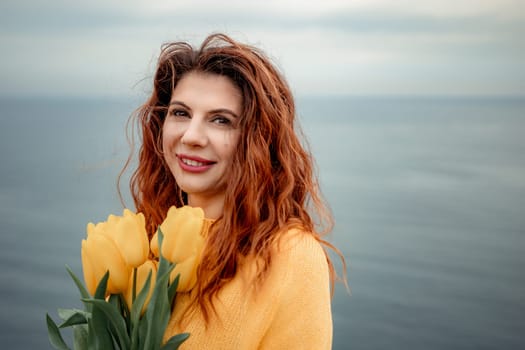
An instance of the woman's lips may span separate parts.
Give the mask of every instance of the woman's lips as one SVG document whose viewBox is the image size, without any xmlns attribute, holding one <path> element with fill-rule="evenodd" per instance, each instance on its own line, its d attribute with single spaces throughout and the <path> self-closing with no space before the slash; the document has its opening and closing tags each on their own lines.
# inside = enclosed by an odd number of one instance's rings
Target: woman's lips
<svg viewBox="0 0 525 350">
<path fill-rule="evenodd" d="M 205 159 L 200 157 L 178 154 L 177 157 L 181 168 L 186 171 L 196 173 L 204 172 L 213 166 L 216 162 Z"/>
</svg>

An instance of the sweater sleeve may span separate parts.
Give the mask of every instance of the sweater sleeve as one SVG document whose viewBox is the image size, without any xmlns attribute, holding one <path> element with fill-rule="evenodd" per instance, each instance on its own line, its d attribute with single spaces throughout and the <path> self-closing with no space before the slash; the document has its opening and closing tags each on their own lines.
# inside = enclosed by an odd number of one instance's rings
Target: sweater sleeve
<svg viewBox="0 0 525 350">
<path fill-rule="evenodd" d="M 263 337 L 259 349 L 316 349 L 331 349 L 332 339 L 332 326 L 329 269 L 324 251 L 320 244 L 310 234 L 301 233 L 295 234 L 279 252 L 272 263 L 274 269 L 285 271 L 283 280 L 280 281 L 280 293 L 277 299 L 272 320 L 266 333 Z"/>
</svg>

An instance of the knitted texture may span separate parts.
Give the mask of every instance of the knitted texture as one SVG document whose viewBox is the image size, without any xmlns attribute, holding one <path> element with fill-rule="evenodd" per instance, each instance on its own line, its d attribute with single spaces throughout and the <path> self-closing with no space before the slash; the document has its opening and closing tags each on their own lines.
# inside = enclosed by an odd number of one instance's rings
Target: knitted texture
<svg viewBox="0 0 525 350">
<path fill-rule="evenodd" d="M 255 259 L 247 259 L 242 263 L 236 276 L 221 289 L 214 303 L 217 312 L 217 316 L 212 313 L 210 321 L 206 327 L 202 316 L 198 310 L 186 314 L 183 321 L 181 317 L 190 300 L 189 293 L 179 293 L 165 335 L 165 340 L 177 333 L 189 331 L 190 337 L 179 349 L 237 349 L 241 350 L 260 349 L 331 349 L 332 337 L 332 325 L 329 280 L 329 272 L 325 254 L 321 246 L 312 235 L 296 230 L 291 230 L 284 235 L 279 244 L 274 247 L 270 269 L 262 285 L 258 286 L 253 282 L 257 270 Z"/>
</svg>

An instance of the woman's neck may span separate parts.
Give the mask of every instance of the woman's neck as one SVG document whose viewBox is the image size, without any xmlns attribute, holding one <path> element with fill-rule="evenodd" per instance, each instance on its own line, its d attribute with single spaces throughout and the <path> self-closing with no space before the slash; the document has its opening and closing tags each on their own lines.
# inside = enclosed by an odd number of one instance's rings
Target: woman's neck
<svg viewBox="0 0 525 350">
<path fill-rule="evenodd" d="M 215 220 L 222 216 L 224 207 L 224 195 L 208 197 L 209 196 L 189 195 L 188 193 L 188 205 L 194 207 L 199 207 L 203 209 L 205 217 L 206 218 Z"/>
</svg>

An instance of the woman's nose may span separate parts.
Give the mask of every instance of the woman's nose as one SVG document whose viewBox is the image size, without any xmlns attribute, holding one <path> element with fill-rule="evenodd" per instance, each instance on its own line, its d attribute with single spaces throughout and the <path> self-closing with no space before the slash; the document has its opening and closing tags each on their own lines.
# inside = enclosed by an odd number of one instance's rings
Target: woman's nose
<svg viewBox="0 0 525 350">
<path fill-rule="evenodd" d="M 205 146 L 207 142 L 207 137 L 204 122 L 201 118 L 195 116 L 189 120 L 187 127 L 182 136 L 181 141 L 184 144 L 190 146 Z"/>
</svg>

